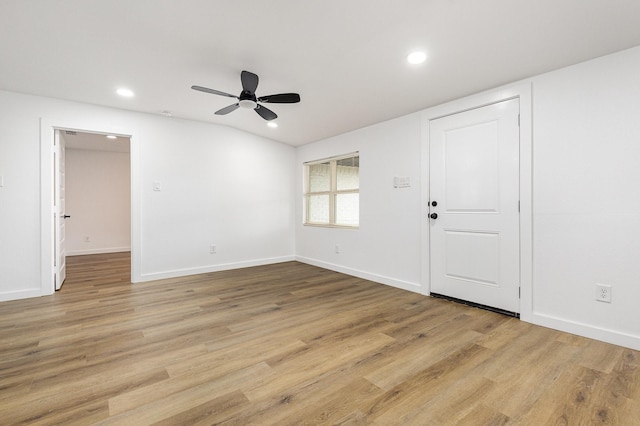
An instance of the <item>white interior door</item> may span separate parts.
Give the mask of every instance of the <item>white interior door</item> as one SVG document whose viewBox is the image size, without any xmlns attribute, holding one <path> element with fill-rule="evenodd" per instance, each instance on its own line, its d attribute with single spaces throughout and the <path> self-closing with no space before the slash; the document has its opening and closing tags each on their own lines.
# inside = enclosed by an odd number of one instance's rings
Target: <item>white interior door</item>
<svg viewBox="0 0 640 426">
<path fill-rule="evenodd" d="M 430 244 L 431 292 L 515 313 L 519 312 L 520 243 L 519 238 L 519 99 L 513 99 L 430 121 Z"/>
<path fill-rule="evenodd" d="M 66 277 L 66 246 L 65 242 L 66 236 L 66 231 L 65 222 L 67 217 L 65 207 L 65 141 L 61 136 L 59 130 L 56 130 L 54 140 L 54 239 L 54 267 L 55 287 L 56 291 L 60 289 Z"/>
</svg>

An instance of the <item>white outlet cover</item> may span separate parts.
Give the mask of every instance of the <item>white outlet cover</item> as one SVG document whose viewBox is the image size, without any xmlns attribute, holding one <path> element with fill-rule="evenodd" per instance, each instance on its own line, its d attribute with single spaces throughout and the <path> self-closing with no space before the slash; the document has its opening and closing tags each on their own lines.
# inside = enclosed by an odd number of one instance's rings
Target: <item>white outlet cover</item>
<svg viewBox="0 0 640 426">
<path fill-rule="evenodd" d="M 610 285 L 602 284 L 596 284 L 596 300 L 602 302 L 611 303 L 612 299 L 612 288 Z"/>
</svg>

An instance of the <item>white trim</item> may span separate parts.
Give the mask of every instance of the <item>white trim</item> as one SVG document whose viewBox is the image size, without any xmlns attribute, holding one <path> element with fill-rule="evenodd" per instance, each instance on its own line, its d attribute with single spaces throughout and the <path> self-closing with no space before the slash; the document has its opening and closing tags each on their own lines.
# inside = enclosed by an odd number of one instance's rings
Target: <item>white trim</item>
<svg viewBox="0 0 640 426">
<path fill-rule="evenodd" d="M 40 273 L 41 277 L 40 288 L 40 296 L 53 294 L 55 290 L 54 269 L 53 255 L 54 257 L 53 236 L 54 231 L 53 209 L 52 211 L 54 193 L 53 188 L 53 155 L 55 132 L 55 127 L 47 120 L 41 117 L 40 124 L 40 189 L 41 253 L 41 258 Z"/>
<path fill-rule="evenodd" d="M 130 242 L 131 246 L 131 282 L 134 283 L 141 281 L 142 262 L 142 189 L 142 159 L 140 154 L 142 137 L 140 131 L 130 132 L 130 144 L 131 206 L 131 238 Z"/>
<path fill-rule="evenodd" d="M 159 279 L 174 278 L 207 273 L 238 269 L 259 266 L 295 261 L 295 257 L 291 255 L 292 256 L 286 256 L 254 260 L 207 266 L 203 267 L 179 269 L 145 274 L 141 275 L 139 282 L 159 280 Z"/>
<path fill-rule="evenodd" d="M 354 151 L 354 152 L 347 154 L 339 155 L 316 160 L 308 161 L 303 163 L 304 166 L 308 165 L 321 164 L 330 161 L 337 161 L 343 159 L 358 156 L 359 158 L 359 151 Z"/>
<path fill-rule="evenodd" d="M 132 251 L 130 247 L 115 247 L 111 248 L 101 248 L 81 250 L 67 251 L 67 256 L 80 256 L 84 255 L 103 254 L 113 253 L 128 252 Z"/>
<path fill-rule="evenodd" d="M 382 284 L 417 293 L 421 293 L 421 287 L 420 283 L 414 283 L 380 275 L 370 273 L 355 269 L 349 268 L 334 264 L 309 258 L 299 256 L 295 256 L 295 260 L 304 263 L 341 273 L 353 276 L 378 283 Z"/>
<path fill-rule="evenodd" d="M 132 254 L 131 267 L 131 281 L 137 283 L 140 269 L 141 255 L 140 215 L 141 213 L 139 184 L 141 173 L 139 149 L 139 132 L 108 126 L 88 127 L 72 119 L 63 120 L 40 117 L 40 195 L 41 247 L 40 254 L 41 282 L 40 293 L 35 296 L 49 295 L 54 293 L 55 286 L 53 274 L 53 240 L 54 230 L 53 217 L 51 209 L 53 205 L 53 147 L 55 130 L 69 130 L 88 133 L 109 134 L 130 138 L 131 195 L 131 250 Z"/>
<path fill-rule="evenodd" d="M 420 256 L 421 262 L 421 269 L 420 273 L 421 279 L 421 294 L 426 295 L 430 295 L 430 235 L 429 216 L 430 186 L 429 182 L 430 170 L 430 159 L 429 155 L 430 151 L 429 138 L 429 115 L 425 112 L 420 115 L 421 137 L 421 144 L 420 153 L 422 174 L 421 175 L 421 188 L 423 188 L 421 196 L 421 242 L 420 246 L 421 250 Z"/>
<path fill-rule="evenodd" d="M 538 325 L 569 333 L 613 344 L 629 348 L 636 350 L 640 350 L 640 337 L 614 330 L 594 326 L 553 316 L 535 312 L 532 316 L 532 323 Z"/>
<path fill-rule="evenodd" d="M 38 297 L 42 295 L 40 288 L 36 288 L 32 289 L 12 291 L 0 293 L 0 302 L 1 302 Z"/>
<path fill-rule="evenodd" d="M 421 273 L 423 294 L 430 294 L 429 253 L 429 227 L 426 219 L 428 210 L 429 166 L 429 121 L 435 119 L 492 104 L 510 99 L 519 98 L 520 110 L 520 263 L 520 284 L 521 288 L 520 311 L 520 316 L 523 321 L 532 322 L 533 309 L 532 304 L 533 280 L 532 193 L 532 89 L 529 80 L 480 93 L 431 108 L 423 111 L 421 117 L 422 131 L 421 135 L 422 175 L 422 187 L 427 189 L 422 199 L 421 206 L 424 216 L 421 226 L 421 236 L 422 262 Z"/>
</svg>

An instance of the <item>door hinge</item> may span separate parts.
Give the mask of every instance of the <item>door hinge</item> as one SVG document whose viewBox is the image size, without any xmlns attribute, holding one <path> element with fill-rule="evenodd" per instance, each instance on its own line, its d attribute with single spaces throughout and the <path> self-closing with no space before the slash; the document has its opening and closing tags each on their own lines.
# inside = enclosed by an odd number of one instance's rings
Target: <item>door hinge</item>
<svg viewBox="0 0 640 426">
<path fill-rule="evenodd" d="M 520 212 L 520 199 L 518 202 L 518 212 Z"/>
<path fill-rule="evenodd" d="M 518 292 L 518 297 L 520 300 L 521 296 L 521 287 L 519 287 Z"/>
<path fill-rule="evenodd" d="M 518 114 L 518 126 L 520 126 L 520 114 Z"/>
</svg>

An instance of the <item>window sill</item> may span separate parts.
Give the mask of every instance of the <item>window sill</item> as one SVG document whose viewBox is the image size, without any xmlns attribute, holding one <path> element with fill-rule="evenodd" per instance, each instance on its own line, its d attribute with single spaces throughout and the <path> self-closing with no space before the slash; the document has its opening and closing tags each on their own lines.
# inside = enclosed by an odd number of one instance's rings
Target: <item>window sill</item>
<svg viewBox="0 0 640 426">
<path fill-rule="evenodd" d="M 328 224 L 321 224 L 307 223 L 303 223 L 303 226 L 305 226 L 317 228 L 332 228 L 341 229 L 354 230 L 358 230 L 359 226 L 338 225 Z"/>
</svg>

